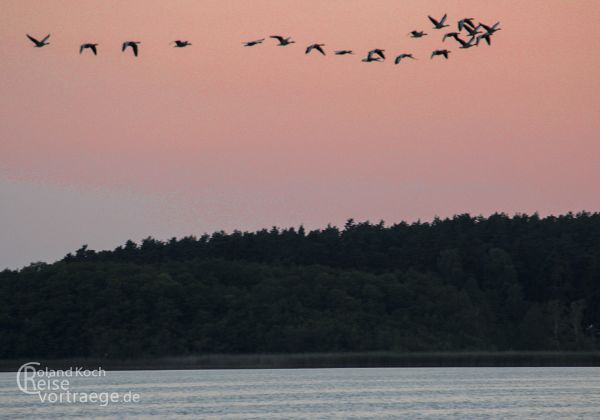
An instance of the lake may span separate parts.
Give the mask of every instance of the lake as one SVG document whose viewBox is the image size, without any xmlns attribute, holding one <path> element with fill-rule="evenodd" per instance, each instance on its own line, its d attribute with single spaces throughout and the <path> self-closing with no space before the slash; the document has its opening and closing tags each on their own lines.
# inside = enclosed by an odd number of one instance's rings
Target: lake
<svg viewBox="0 0 600 420">
<path fill-rule="evenodd" d="M 131 393 L 139 394 L 140 402 L 112 402 L 102 405 L 98 402 L 41 402 L 39 395 L 28 395 L 18 389 L 15 373 L 0 373 L 0 418 L 67 418 L 71 417 L 104 418 L 124 417 L 153 418 L 254 419 L 320 418 L 324 419 L 401 418 L 598 418 L 600 414 L 600 368 L 525 368 L 383 368 L 244 370 L 112 371 L 101 377 L 78 377 L 69 379 L 69 391 L 80 393 L 119 393 L 119 397 Z"/>
</svg>

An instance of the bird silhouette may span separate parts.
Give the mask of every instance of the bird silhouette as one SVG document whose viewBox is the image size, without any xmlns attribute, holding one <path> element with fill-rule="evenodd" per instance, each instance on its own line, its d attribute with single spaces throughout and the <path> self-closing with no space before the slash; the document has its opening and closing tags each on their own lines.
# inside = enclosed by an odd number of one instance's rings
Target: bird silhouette
<svg viewBox="0 0 600 420">
<path fill-rule="evenodd" d="M 455 40 L 461 44 L 461 47 L 459 48 L 466 49 L 467 49 L 477 45 L 476 40 L 477 42 L 477 38 L 474 36 L 467 42 L 462 39 L 458 36 L 454 38 L 456 39 Z"/>
<path fill-rule="evenodd" d="M 465 25 L 463 28 L 466 30 L 470 37 L 471 36 L 477 36 L 477 35 L 482 32 L 480 31 L 479 30 L 480 25 L 479 25 L 476 27 L 471 28 L 471 27 Z"/>
<path fill-rule="evenodd" d="M 307 54 L 311 53 L 311 51 L 315 50 L 319 51 L 322 55 L 326 55 L 326 54 L 322 47 L 326 46 L 324 45 L 326 44 L 312 44 L 306 48 L 305 54 Z"/>
<path fill-rule="evenodd" d="M 445 22 L 447 18 L 447 14 L 445 14 L 439 21 L 430 16 L 428 16 L 429 20 L 434 24 L 434 29 L 441 29 L 445 27 L 447 27 L 450 25 L 445 25 Z"/>
<path fill-rule="evenodd" d="M 251 47 L 260 44 L 262 44 L 265 39 L 263 38 L 264 39 L 259 39 L 257 40 L 244 42 L 243 45 L 246 47 Z"/>
<path fill-rule="evenodd" d="M 445 42 L 445 41 L 448 37 L 452 37 L 456 39 L 456 37 L 458 37 L 460 35 L 459 32 L 449 32 L 444 35 L 442 41 Z"/>
<path fill-rule="evenodd" d="M 460 31 L 462 31 L 465 26 L 469 26 L 473 29 L 475 29 L 475 26 L 473 22 L 474 20 L 474 18 L 464 18 L 460 20 L 459 20 L 457 24 L 459 32 Z"/>
<path fill-rule="evenodd" d="M 346 55 L 353 54 L 355 53 L 351 50 L 337 50 L 333 53 L 336 55 Z"/>
<path fill-rule="evenodd" d="M 374 55 L 378 55 L 381 59 L 385 60 L 386 56 L 385 58 L 384 51 L 386 50 L 378 49 L 373 49 L 367 54 L 371 56 Z"/>
<path fill-rule="evenodd" d="M 85 49 L 89 49 L 94 53 L 92 54 L 97 55 L 97 48 L 98 44 L 96 43 L 85 43 L 80 46 L 80 54 L 82 54 Z"/>
<path fill-rule="evenodd" d="M 447 58 L 448 60 L 448 55 L 451 51 L 444 49 L 442 50 L 434 50 L 431 55 L 431 59 L 432 59 L 436 56 L 444 56 L 446 60 Z"/>
<path fill-rule="evenodd" d="M 486 33 L 482 35 L 479 35 L 477 38 L 476 45 L 478 46 L 480 42 L 482 39 L 485 40 L 488 45 L 491 45 L 491 36 L 494 34 Z"/>
<path fill-rule="evenodd" d="M 396 57 L 394 62 L 396 65 L 400 64 L 401 60 L 408 58 L 415 60 L 413 54 L 403 53 Z"/>
<path fill-rule="evenodd" d="M 284 38 L 284 37 L 277 35 L 273 35 L 275 36 L 270 36 L 270 38 L 278 40 L 279 42 L 278 46 L 286 46 L 290 44 L 295 43 L 295 41 L 291 40 L 291 37 Z"/>
<path fill-rule="evenodd" d="M 36 39 L 28 34 L 25 35 L 35 44 L 34 47 L 37 48 L 41 48 L 49 44 L 48 40 L 50 36 L 50 34 L 49 34 L 40 41 Z"/>
<path fill-rule="evenodd" d="M 131 48 L 133 51 L 135 57 L 139 56 L 138 55 L 138 44 L 142 43 L 138 41 L 127 41 L 122 44 L 122 49 L 123 53 L 125 51 L 127 47 L 131 47 Z"/>
<path fill-rule="evenodd" d="M 176 40 L 171 43 L 175 43 L 174 48 L 182 48 L 193 45 L 188 41 L 178 40 Z"/>
<path fill-rule="evenodd" d="M 377 62 L 382 61 L 382 57 L 374 57 L 374 51 L 376 50 L 373 50 L 368 53 L 367 57 L 362 59 L 362 60 L 360 61 L 369 63 L 372 62 Z"/>
<path fill-rule="evenodd" d="M 482 23 L 478 24 L 482 27 L 487 31 L 487 33 L 491 35 L 496 32 L 502 29 L 497 27 L 500 23 L 501 22 L 496 22 L 493 26 L 489 26 Z"/>
<path fill-rule="evenodd" d="M 423 31 L 412 30 L 409 34 L 411 37 L 412 38 L 420 38 L 425 36 L 428 35 L 428 34 Z"/>
</svg>

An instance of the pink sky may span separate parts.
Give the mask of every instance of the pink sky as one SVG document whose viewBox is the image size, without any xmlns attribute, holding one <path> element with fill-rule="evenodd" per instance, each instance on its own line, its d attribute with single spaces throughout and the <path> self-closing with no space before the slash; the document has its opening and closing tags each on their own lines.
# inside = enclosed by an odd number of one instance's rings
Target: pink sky
<svg viewBox="0 0 600 420">
<path fill-rule="evenodd" d="M 493 1 L 302 0 L 174 1 L 65 0 L 58 2 L 5 2 L 0 19 L 0 232 L 0 268 L 21 266 L 32 260 L 53 260 L 87 242 L 92 248 L 107 248 L 151 235 L 162 238 L 222 230 L 283 226 L 341 224 L 348 218 L 393 222 L 445 216 L 463 212 L 488 214 L 495 211 L 555 213 L 600 209 L 600 119 L 600 1 Z M 444 31 L 433 30 L 426 16 L 448 13 L 452 25 L 460 17 L 473 17 L 487 23 L 501 22 L 502 30 L 495 35 L 492 46 L 460 51 L 455 41 L 440 42 Z M 361 55 L 372 48 L 384 48 L 388 53 L 413 52 L 419 60 L 395 66 L 391 62 L 362 64 L 359 56 L 304 56 L 304 47 L 314 42 L 325 42 L 327 50 L 352 49 Z M 290 35 L 299 43 L 279 49 L 271 39 L 254 48 L 241 48 L 241 42 L 274 34 Z M 142 40 L 138 60 L 119 51 L 125 39 Z M 50 47 L 34 49 L 24 34 L 42 37 L 51 32 Z M 79 43 L 99 42 L 99 57 L 78 54 Z M 444 46 L 453 51 L 449 61 L 429 60 L 431 50 Z M 178 51 L 167 44 L 174 39 L 189 39 L 194 46 Z M 413 29 L 425 29 L 431 36 L 416 41 L 406 36 Z"/>
</svg>

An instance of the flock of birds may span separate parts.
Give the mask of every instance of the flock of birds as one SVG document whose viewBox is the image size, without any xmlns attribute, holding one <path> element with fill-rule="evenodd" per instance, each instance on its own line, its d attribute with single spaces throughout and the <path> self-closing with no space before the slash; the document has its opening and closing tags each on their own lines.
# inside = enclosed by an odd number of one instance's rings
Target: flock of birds
<svg viewBox="0 0 600 420">
<path fill-rule="evenodd" d="M 476 25 L 474 18 L 464 18 L 457 21 L 457 31 L 448 32 L 443 35 L 442 42 L 449 38 L 453 39 L 459 44 L 461 49 L 467 49 L 479 45 L 482 40 L 491 45 L 492 36 L 501 29 L 498 21 L 493 25 L 487 25 L 480 22 Z M 385 50 L 377 48 L 368 52 L 366 57 L 360 61 L 367 63 L 385 61 Z M 140 41 L 124 41 L 121 49 L 124 53 L 129 47 L 135 57 L 138 57 Z M 441 30 L 450 26 L 447 22 L 447 13 L 440 20 L 428 16 L 435 30 Z M 285 37 L 278 35 L 268 37 L 277 41 L 277 46 L 284 47 L 296 43 L 291 37 Z M 325 44 L 315 43 L 306 47 L 305 54 L 309 54 L 315 51 L 326 56 Z M 49 45 L 50 33 L 40 41 L 27 33 L 28 38 L 34 43 L 34 47 L 39 48 Z M 98 43 L 85 43 L 80 45 L 79 51 L 81 55 L 88 48 L 94 55 L 98 55 Z M 441 56 L 448 60 L 451 51 L 447 49 L 437 49 L 432 51 L 430 58 Z M 395 57 L 394 64 L 399 64 L 406 59 L 416 59 L 412 53 L 400 53 Z M 192 45 L 188 40 L 176 40 L 170 43 L 176 48 L 184 48 Z M 243 42 L 243 47 L 251 47 L 262 44 L 267 38 Z M 423 31 L 413 30 L 408 35 L 412 38 L 420 38 L 429 35 Z M 353 50 L 334 50 L 334 55 L 350 55 L 355 54 Z M 467 40 L 463 39 L 461 35 L 470 38 Z"/>
</svg>

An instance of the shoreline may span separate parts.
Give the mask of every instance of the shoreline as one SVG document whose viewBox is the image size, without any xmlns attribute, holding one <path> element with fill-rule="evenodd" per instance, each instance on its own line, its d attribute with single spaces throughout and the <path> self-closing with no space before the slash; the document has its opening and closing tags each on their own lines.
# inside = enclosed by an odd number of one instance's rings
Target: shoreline
<svg viewBox="0 0 600 420">
<path fill-rule="evenodd" d="M 40 362 L 40 369 L 66 369 L 78 367 L 93 369 L 100 367 L 108 371 L 133 370 L 189 370 L 198 369 L 202 370 L 219 369 L 289 369 L 330 368 L 441 367 L 600 367 L 600 352 L 429 352 L 409 353 L 381 352 L 268 354 L 212 354 L 189 356 L 129 359 L 78 358 L 66 359 L 51 359 L 35 358 L 12 360 L 0 360 L 0 372 L 16 372 L 22 364 L 33 361 Z"/>
</svg>

